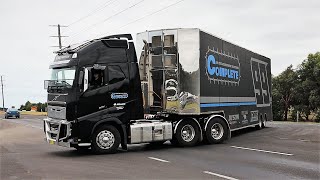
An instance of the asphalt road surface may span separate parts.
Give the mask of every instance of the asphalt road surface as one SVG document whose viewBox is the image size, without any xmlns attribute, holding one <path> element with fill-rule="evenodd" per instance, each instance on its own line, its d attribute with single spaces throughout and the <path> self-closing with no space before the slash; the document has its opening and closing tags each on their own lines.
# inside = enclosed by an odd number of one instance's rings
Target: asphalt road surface
<svg viewBox="0 0 320 180">
<path fill-rule="evenodd" d="M 128 151 L 120 151 L 116 154 L 104 155 L 93 155 L 89 153 L 80 153 L 75 150 L 51 145 L 44 143 L 41 116 L 25 116 L 19 119 L 0 120 L 1 156 L 0 170 L 1 175 L 0 179 L 227 179 L 231 180 L 240 179 L 320 179 L 320 124 L 280 122 L 269 122 L 267 128 L 260 130 L 248 129 L 234 132 L 232 139 L 222 144 L 208 145 L 201 145 L 189 148 L 180 148 L 172 146 L 168 142 L 162 146 L 155 147 L 147 144 L 141 145 L 130 145 Z"/>
</svg>

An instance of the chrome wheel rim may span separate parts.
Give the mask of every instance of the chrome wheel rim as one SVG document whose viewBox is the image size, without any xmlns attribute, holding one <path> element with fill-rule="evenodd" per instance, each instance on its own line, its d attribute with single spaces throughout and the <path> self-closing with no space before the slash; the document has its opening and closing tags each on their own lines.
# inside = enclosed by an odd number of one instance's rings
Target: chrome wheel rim
<svg viewBox="0 0 320 180">
<path fill-rule="evenodd" d="M 223 136 L 224 132 L 223 126 L 219 123 L 215 123 L 215 125 L 214 123 L 212 127 L 211 125 L 211 134 L 212 138 L 216 140 L 220 140 Z"/>
<path fill-rule="evenodd" d="M 262 128 L 263 124 L 262 120 L 260 120 L 259 123 L 259 127 Z"/>
<path fill-rule="evenodd" d="M 96 144 L 102 149 L 109 149 L 114 145 L 115 139 L 114 134 L 107 130 L 104 130 L 100 132 L 99 133 L 96 138 Z"/>
<path fill-rule="evenodd" d="M 186 142 L 189 142 L 193 140 L 195 136 L 195 131 L 193 127 L 191 125 L 187 124 L 188 125 L 184 125 L 181 130 L 181 135 L 182 139 Z"/>
</svg>

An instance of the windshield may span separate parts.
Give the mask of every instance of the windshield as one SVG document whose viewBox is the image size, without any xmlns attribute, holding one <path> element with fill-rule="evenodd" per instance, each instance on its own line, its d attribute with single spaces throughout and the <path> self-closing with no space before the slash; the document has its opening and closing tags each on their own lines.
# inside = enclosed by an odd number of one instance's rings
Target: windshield
<svg viewBox="0 0 320 180">
<path fill-rule="evenodd" d="M 62 86 L 71 87 L 73 83 L 75 76 L 75 71 L 76 71 L 74 67 L 70 67 L 72 68 L 66 68 L 52 69 L 50 81 L 49 86 Z"/>
<path fill-rule="evenodd" d="M 6 111 L 9 112 L 17 112 L 19 110 L 12 108 L 10 108 Z"/>
</svg>

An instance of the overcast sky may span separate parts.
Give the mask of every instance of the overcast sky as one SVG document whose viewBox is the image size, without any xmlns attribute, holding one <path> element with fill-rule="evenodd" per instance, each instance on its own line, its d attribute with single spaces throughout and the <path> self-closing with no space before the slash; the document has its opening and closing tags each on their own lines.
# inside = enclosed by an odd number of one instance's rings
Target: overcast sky
<svg viewBox="0 0 320 180">
<path fill-rule="evenodd" d="M 48 37 L 57 34 L 57 29 L 48 25 L 56 24 L 69 25 L 69 27 L 62 29 L 62 34 L 70 37 L 63 39 L 63 45 L 81 42 L 85 40 L 110 34 L 125 33 L 135 34 L 146 30 L 189 27 L 200 28 L 217 36 L 253 51 L 268 57 L 272 59 L 272 74 L 277 75 L 291 64 L 295 66 L 304 60 L 309 53 L 320 51 L 320 0 L 314 0 L 190 0 L 186 0 L 157 13 L 152 13 L 181 0 L 86 0 L 0 0 L 0 41 L 1 56 L 0 63 L 0 75 L 4 75 L 5 106 L 14 106 L 19 107 L 28 100 L 32 102 L 46 102 L 46 92 L 43 87 L 43 81 L 49 77 L 49 71 L 48 67 L 54 56 L 53 51 L 58 49 L 49 46 L 59 45 L 57 39 Z M 116 14 L 133 5 L 133 7 L 117 15 Z M 2 100 L 0 106 L 2 107 Z"/>
</svg>

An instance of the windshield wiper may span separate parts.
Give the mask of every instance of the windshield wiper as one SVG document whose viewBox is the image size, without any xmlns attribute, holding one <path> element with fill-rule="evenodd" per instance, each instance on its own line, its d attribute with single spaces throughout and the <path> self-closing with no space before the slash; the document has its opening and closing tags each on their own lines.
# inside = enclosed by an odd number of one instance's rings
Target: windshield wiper
<svg viewBox="0 0 320 180">
<path fill-rule="evenodd" d="M 73 86 L 67 82 L 68 81 L 63 80 L 61 81 L 60 82 L 68 86 Z"/>
</svg>

